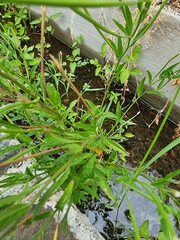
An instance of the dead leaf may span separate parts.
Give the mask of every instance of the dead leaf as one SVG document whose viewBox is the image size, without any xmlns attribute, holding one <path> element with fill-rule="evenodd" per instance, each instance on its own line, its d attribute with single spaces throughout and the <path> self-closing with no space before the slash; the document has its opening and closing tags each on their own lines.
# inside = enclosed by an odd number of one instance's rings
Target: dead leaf
<svg viewBox="0 0 180 240">
<path fill-rule="evenodd" d="M 171 85 L 171 86 L 180 85 L 180 78 L 176 78 Z"/>
</svg>

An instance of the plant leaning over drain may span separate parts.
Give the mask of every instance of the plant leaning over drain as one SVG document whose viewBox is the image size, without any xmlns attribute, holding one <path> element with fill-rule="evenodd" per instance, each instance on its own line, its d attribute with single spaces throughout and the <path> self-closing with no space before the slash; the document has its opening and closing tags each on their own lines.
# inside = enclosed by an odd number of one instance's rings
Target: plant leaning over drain
<svg viewBox="0 0 180 240">
<path fill-rule="evenodd" d="M 21 144 L 11 147 L 5 147 L 0 154 L 3 155 L 13 150 L 19 150 L 19 153 L 0 165 L 1 167 L 24 161 L 30 158 L 36 159 L 32 166 L 27 167 L 25 172 L 7 174 L 0 182 L 1 191 L 3 196 L 0 201 L 1 214 L 0 221 L 0 230 L 6 229 L 1 235 L 1 239 L 26 221 L 20 222 L 24 215 L 38 199 L 38 202 L 32 216 L 29 216 L 28 220 L 33 221 L 43 218 L 39 211 L 50 197 L 63 188 L 64 192 L 57 202 L 56 209 L 53 213 L 49 214 L 49 219 L 57 212 L 64 209 L 65 204 L 77 203 L 81 200 L 86 200 L 86 195 L 90 194 L 94 197 L 98 198 L 97 191 L 99 187 L 104 191 L 111 200 L 115 201 L 115 198 L 107 182 L 110 178 L 113 171 L 113 165 L 109 167 L 104 162 L 103 154 L 107 154 L 110 162 L 115 163 L 120 157 L 123 161 L 128 154 L 121 145 L 113 140 L 113 137 L 107 137 L 106 131 L 103 127 L 103 124 L 106 119 L 110 119 L 117 124 L 119 131 L 124 132 L 121 116 L 120 108 L 117 104 L 117 115 L 100 108 L 88 100 L 85 100 L 67 76 L 60 62 L 51 55 L 52 60 L 60 71 L 63 77 L 77 94 L 78 99 L 71 102 L 68 107 L 64 106 L 56 84 L 47 83 L 45 79 L 44 69 L 43 46 L 44 41 L 41 42 L 41 74 L 37 75 L 37 66 L 39 62 L 30 64 L 26 58 L 27 54 L 31 54 L 32 49 L 28 49 L 25 44 L 22 48 L 20 40 L 13 32 L 13 37 L 17 40 L 14 44 L 9 38 L 8 44 L 3 38 L 2 47 L 6 47 L 10 50 L 7 56 L 2 56 L 0 60 L 0 80 L 1 86 L 0 91 L 0 95 L 2 102 L 0 110 L 0 123 L 4 128 L 0 128 L 0 132 L 5 134 L 1 136 L 1 140 L 17 138 Z M 7 190 L 21 184 L 25 186 L 20 194 L 9 196 Z M 29 202 L 21 203 L 22 200 L 34 191 L 36 190 L 33 199 Z M 80 98 L 86 110 L 76 109 L 76 105 Z M 25 64 L 14 65 L 14 60 L 18 59 L 18 55 Z M 63 221 L 64 231 L 66 228 L 67 214 L 66 213 Z M 43 20 L 45 16 L 43 8 L 42 23 L 42 34 L 43 34 L 44 24 Z M 1 36 L 3 37 L 3 28 L 2 29 Z M 23 156 L 28 152 L 29 156 Z M 41 35 L 41 41 L 44 37 L 45 36 Z M 11 219 L 12 225 L 8 220 Z"/>
<path fill-rule="evenodd" d="M 25 184 L 24 189 L 21 193 L 13 196 L 9 196 L 0 200 L 0 205 L 3 212 L 0 218 L 1 228 L 8 226 L 1 238 L 25 222 L 17 223 L 33 204 L 38 200 L 36 207 L 31 217 L 31 221 L 42 218 L 39 212 L 47 200 L 61 188 L 64 192 L 57 202 L 56 209 L 53 213 L 49 213 L 49 220 L 57 212 L 63 209 L 66 203 L 70 206 L 72 202 L 76 203 L 82 200 L 86 200 L 86 195 L 91 194 L 93 198 L 98 198 L 97 190 L 99 186 L 112 201 L 117 201 L 117 197 L 113 195 L 112 191 L 107 181 L 114 179 L 114 173 L 119 174 L 119 180 L 126 188 L 126 192 L 132 189 L 147 198 L 156 203 L 163 231 L 163 237 L 166 239 L 173 239 L 176 235 L 168 214 L 172 214 L 178 218 L 179 214 L 178 208 L 168 206 L 165 202 L 165 196 L 171 197 L 176 204 L 179 204 L 176 198 L 177 192 L 164 186 L 170 182 L 180 172 L 176 171 L 160 181 L 149 179 L 150 183 L 144 183 L 138 180 L 138 176 L 144 173 L 148 167 L 164 153 L 179 143 L 179 139 L 176 140 L 160 152 L 146 164 L 144 163 L 149 153 L 156 141 L 179 92 L 179 86 L 165 119 L 160 127 L 156 137 L 138 169 L 129 171 L 126 166 L 119 164 L 119 159 L 125 160 L 127 153 L 120 144 L 124 139 L 125 130 L 128 124 L 124 119 L 121 110 L 120 104 L 117 103 L 115 115 L 102 103 L 101 107 L 95 106 L 92 102 L 85 100 L 66 75 L 60 62 L 52 56 L 53 62 L 61 72 L 62 75 L 72 87 L 85 106 L 86 110 L 76 109 L 76 105 L 79 100 L 75 100 L 66 107 L 62 104 L 61 97 L 56 87 L 51 83 L 46 83 L 43 70 L 43 64 L 41 66 L 42 71 L 40 77 L 36 86 L 29 80 L 28 67 L 26 71 L 27 78 L 21 71 L 15 71 L 12 63 L 5 58 L 2 58 L 0 63 L 1 69 L 0 73 L 2 86 L 1 93 L 1 98 L 8 102 L 0 108 L 0 112 L 3 116 L 0 124 L 6 128 L 0 130 L 6 134 L 0 139 L 15 138 L 20 140 L 20 145 L 4 149 L 1 154 L 9 152 L 9 149 L 25 149 L 18 153 L 15 157 L 11 158 L 0 166 L 5 166 L 14 163 L 23 161 L 31 157 L 36 159 L 33 165 L 26 169 L 25 173 L 7 175 L 7 177 L 1 181 L 1 188 L 12 187 L 17 184 Z M 130 214 L 134 227 L 134 238 L 139 239 L 142 237 L 147 238 L 147 232 L 143 234 L 142 227 L 138 229 L 130 203 L 129 204 Z M 21 204 L 20 200 L 36 189 L 38 189 L 33 198 L 29 203 Z M 104 121 L 110 118 L 115 124 L 108 133 L 103 127 Z M 22 115 L 26 124 L 22 126 L 18 125 L 15 118 L 16 115 Z M 141 84 L 137 92 L 139 97 L 143 92 L 143 84 Z M 12 225 L 9 224 L 9 216 L 13 216 L 14 221 Z M 118 132 L 119 144 L 113 140 Z M 43 63 L 43 48 L 41 49 L 41 63 Z M 67 214 L 64 215 L 63 223 L 67 222 Z M 118 96 L 111 96 L 112 102 Z M 161 74 L 165 82 L 168 78 Z M 26 152 L 30 152 L 30 156 L 24 156 Z M 160 197 L 155 191 L 159 189 Z M 139 188 L 139 184 L 143 187 L 144 191 Z M 144 224 L 147 231 L 148 229 L 148 224 Z M 13 112 L 14 119 L 10 117 Z M 147 29 L 144 29 L 138 36 Z M 65 231 L 66 223 L 63 227 Z M 172 66 L 171 71 L 175 68 Z"/>
</svg>

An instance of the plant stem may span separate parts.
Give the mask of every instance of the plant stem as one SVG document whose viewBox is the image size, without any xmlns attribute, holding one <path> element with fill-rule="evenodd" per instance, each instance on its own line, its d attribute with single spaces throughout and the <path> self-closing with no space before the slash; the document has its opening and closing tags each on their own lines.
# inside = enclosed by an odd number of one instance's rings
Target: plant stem
<svg viewBox="0 0 180 240">
<path fill-rule="evenodd" d="M 145 0 L 137 1 L 124 1 L 126 2 L 118 1 L 106 1 L 90 0 L 92 1 L 84 0 L 80 0 L 82 1 L 76 0 L 60 0 L 62 1 L 56 0 L 13 0 L 3 1 L 1 0 L 0 2 L 6 3 L 4 2 L 13 3 L 19 3 L 24 4 L 26 1 L 26 4 L 40 5 L 53 6 L 72 7 L 103 7 L 122 6 L 127 6 L 136 4 L 144 1 Z M 149 2 L 149 0 L 146 1 Z"/>
</svg>

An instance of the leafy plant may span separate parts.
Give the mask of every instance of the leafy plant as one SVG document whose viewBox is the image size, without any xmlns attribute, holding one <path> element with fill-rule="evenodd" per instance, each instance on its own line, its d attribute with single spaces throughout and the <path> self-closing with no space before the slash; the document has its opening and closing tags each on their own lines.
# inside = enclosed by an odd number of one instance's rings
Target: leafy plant
<svg viewBox="0 0 180 240">
<path fill-rule="evenodd" d="M 61 64 L 64 66 L 66 66 L 68 61 L 69 65 L 68 63 L 70 70 L 68 74 L 67 72 L 68 78 L 69 76 L 71 80 L 75 80 L 75 72 L 76 68 L 80 68 L 89 64 L 89 60 L 82 57 L 80 53 L 80 44 L 82 44 L 84 40 L 82 35 L 81 35 L 77 37 L 73 43 L 72 48 L 72 54 L 71 56 L 69 55 L 66 56 L 66 61 Z"/>
<path fill-rule="evenodd" d="M 65 204 L 78 203 L 81 199 L 85 200 L 87 194 L 91 193 L 93 197 L 97 197 L 97 190 L 100 186 L 112 200 L 116 200 L 107 182 L 107 176 L 104 175 L 103 158 L 103 154 L 114 151 L 115 155 L 119 154 L 123 160 L 128 155 L 124 148 L 118 143 L 113 140 L 113 133 L 109 138 L 103 126 L 105 120 L 110 119 L 116 122 L 118 128 L 122 129 L 120 116 L 107 111 L 96 106 L 89 100 L 85 100 L 65 73 L 62 66 L 58 60 L 51 56 L 53 62 L 60 71 L 63 77 L 71 87 L 77 93 L 78 99 L 71 102 L 69 106 L 64 106 L 62 102 L 62 97 L 59 92 L 57 86 L 57 82 L 51 83 L 47 83 L 43 77 L 44 71 L 38 74 L 37 69 L 40 61 L 45 61 L 41 56 L 36 63 L 31 46 L 29 49 L 25 44 L 22 48 L 18 37 L 17 41 L 9 51 L 11 58 L 7 60 L 4 55 L 0 60 L 1 90 L 1 98 L 3 101 L 0 110 L 1 117 L 0 122 L 3 127 L 0 131 L 5 133 L 1 138 L 1 140 L 12 138 L 17 138 L 21 143 L 10 150 L 19 150 L 18 154 L 1 164 L 1 167 L 26 160 L 30 158 L 36 158 L 33 165 L 20 174 L 15 173 L 7 174 L 1 182 L 0 186 L 4 193 L 1 203 L 1 209 L 3 213 L 0 220 L 1 230 L 6 226 L 8 226 L 7 230 L 1 234 L 1 239 L 10 231 L 15 230 L 16 224 L 37 200 L 39 202 L 35 209 L 32 220 L 36 219 L 39 211 L 47 200 L 61 188 L 64 192 L 57 203 L 56 206 L 57 211 L 64 209 Z M 13 198 L 5 194 L 7 188 L 15 186 L 23 183 L 25 187 L 21 194 L 13 195 Z M 19 203 L 28 195 L 36 189 L 37 193 L 29 203 Z M 18 58 L 18 54 L 25 64 L 19 64 L 17 72 L 14 68 L 13 61 Z M 76 110 L 76 105 L 80 98 L 87 110 L 86 111 Z M 14 219 L 14 224 L 10 226 L 8 220 L 11 215 Z M 5 148 L 1 154 L 7 153 L 10 148 Z M 44 192 L 48 184 L 50 184 L 48 191 Z M 23 156 L 28 151 L 30 155 L 26 157 Z M 26 150 L 20 151 L 21 147 Z"/>
<path fill-rule="evenodd" d="M 46 15 L 45 19 L 45 23 L 47 24 L 44 30 L 44 33 L 47 34 L 53 34 L 54 32 L 54 30 L 51 24 L 50 25 L 50 21 L 58 18 L 61 17 L 62 13 L 63 12 L 60 12 L 53 14 L 48 18 Z M 42 17 L 38 18 L 30 22 L 31 26 L 33 26 L 37 27 L 37 25 L 41 24 L 42 20 Z"/>
<path fill-rule="evenodd" d="M 108 64 L 102 67 L 96 59 L 90 63 L 97 65 L 96 75 L 100 75 L 105 83 L 106 90 L 100 106 L 84 98 L 69 77 L 63 66 L 61 53 L 58 60 L 52 55 L 50 60 L 44 60 L 44 53 L 45 7 L 43 10 L 41 28 L 41 45 L 40 50 L 41 56 L 36 58 L 33 53 L 33 47 L 28 47 L 20 41 L 27 39 L 9 30 L 2 24 L 1 32 L 0 89 L 0 99 L 3 100 L 0 108 L 1 140 L 18 138 L 20 144 L 9 147 L 4 147 L 0 153 L 0 157 L 11 150 L 20 150 L 16 155 L 1 163 L 0 167 L 8 166 L 15 163 L 20 163 L 29 159 L 33 160 L 32 165 L 27 166 L 25 172 L 13 173 L 6 174 L 0 182 L 0 187 L 2 191 L 2 197 L 0 201 L 0 208 L 1 212 L 0 221 L 1 239 L 17 229 L 21 224 L 28 223 L 48 217 L 47 225 L 55 214 L 65 209 L 65 205 L 69 205 L 62 221 L 63 230 L 66 231 L 67 223 L 67 216 L 72 203 L 79 204 L 82 200 L 86 201 L 89 194 L 94 198 L 99 198 L 97 189 L 101 189 L 116 206 L 118 196 L 114 195 L 109 183 L 111 181 L 120 181 L 125 190 L 123 199 L 127 199 L 131 221 L 134 227 L 133 232 L 129 239 L 139 239 L 143 237 L 148 240 L 148 221 L 143 222 L 142 226 L 138 226 L 127 194 L 130 188 L 156 204 L 163 233 L 157 238 L 174 239 L 178 236 L 169 218 L 169 214 L 179 219 L 179 202 L 176 197 L 178 192 L 172 189 L 168 188 L 167 184 L 174 180 L 179 171 L 174 172 L 163 179 L 152 179 L 145 174 L 149 166 L 167 151 L 180 143 L 179 137 L 148 161 L 146 160 L 160 133 L 179 94 L 180 88 L 178 85 L 174 98 L 160 127 L 152 143 L 137 169 L 128 169 L 124 163 L 128 154 L 121 144 L 127 137 L 133 137 L 127 130 L 128 126 L 132 124 L 132 119 L 124 120 L 129 107 L 124 113 L 118 100 L 119 94 L 109 91 L 112 84 L 119 82 L 125 85 L 130 73 L 136 76 L 141 74 L 139 69 L 130 65 L 135 63 L 140 56 L 141 46 L 138 42 L 139 38 L 146 32 L 153 23 L 167 1 L 165 1 L 150 22 L 143 26 L 144 21 L 151 6 L 151 2 L 122 2 L 78 1 L 51 1 L 51 5 L 58 4 L 71 7 L 76 13 L 88 20 L 94 25 L 105 41 L 101 50 L 101 57 L 106 53 L 106 44 L 111 47 L 117 59 L 117 63 L 112 66 Z M 77 7 L 96 6 L 120 6 L 125 21 L 124 25 L 114 20 L 120 32 L 116 33 L 106 28 L 94 20 L 86 8 L 82 9 Z M 178 75 L 179 71 L 174 69 L 178 63 L 168 68 L 164 67 L 154 79 L 148 71 L 149 85 L 158 81 L 158 92 L 167 81 Z M 77 43 L 82 40 L 82 36 L 74 44 L 72 54 L 70 58 L 71 72 L 75 74 L 75 68 L 84 65 Z M 54 194 L 58 194 L 58 199 L 53 213 L 42 215 L 38 212 Z M 59 88 L 59 83 L 64 84 L 66 95 L 70 86 L 78 97 L 65 106 Z M 23 185 L 22 192 L 10 195 L 7 189 Z M 144 77 L 137 89 L 138 98 L 144 94 Z M 22 218 L 36 202 L 35 208 L 32 214 L 22 222 Z M 133 16 L 130 8 L 130 4 L 137 4 L 137 15 Z M 166 197 L 171 198 L 176 205 L 170 206 L 166 204 Z M 139 175 L 145 175 L 149 182 L 144 182 L 138 179 Z M 106 37 L 103 31 L 116 37 L 116 41 Z M 116 107 L 114 113 L 110 110 L 113 103 Z M 106 129 L 106 122 L 110 120 L 111 124 Z M 82 101 L 83 108 L 79 108 L 79 101 Z M 89 90 L 89 86 L 85 85 L 84 91 Z M 36 235 L 43 233 L 43 227 Z M 105 104 L 108 95 L 109 104 Z M 25 201 L 26 197 L 30 197 L 30 201 Z M 47 82 L 45 78 L 49 78 L 52 80 Z M 125 62 L 120 62 L 125 56 Z M 48 70 L 44 70 L 46 65 Z"/>
</svg>

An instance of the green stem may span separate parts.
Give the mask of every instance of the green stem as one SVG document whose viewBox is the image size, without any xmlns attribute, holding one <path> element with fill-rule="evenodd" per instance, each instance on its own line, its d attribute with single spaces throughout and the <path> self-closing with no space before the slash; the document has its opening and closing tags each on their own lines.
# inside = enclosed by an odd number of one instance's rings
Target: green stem
<svg viewBox="0 0 180 240">
<path fill-rule="evenodd" d="M 19 3 L 24 4 L 24 3 L 28 4 L 39 5 L 53 6 L 70 7 L 104 7 L 121 6 L 125 6 L 134 5 L 141 2 L 143 1 L 129 1 L 125 2 L 119 1 L 106 1 L 90 0 L 92 1 L 84 0 L 60 0 L 62 1 L 56 0 L 13 0 L 3 1 L 1 0 L 0 3 L 6 3 L 4 2 L 13 3 Z M 146 1 L 149 2 L 149 0 Z"/>
</svg>

